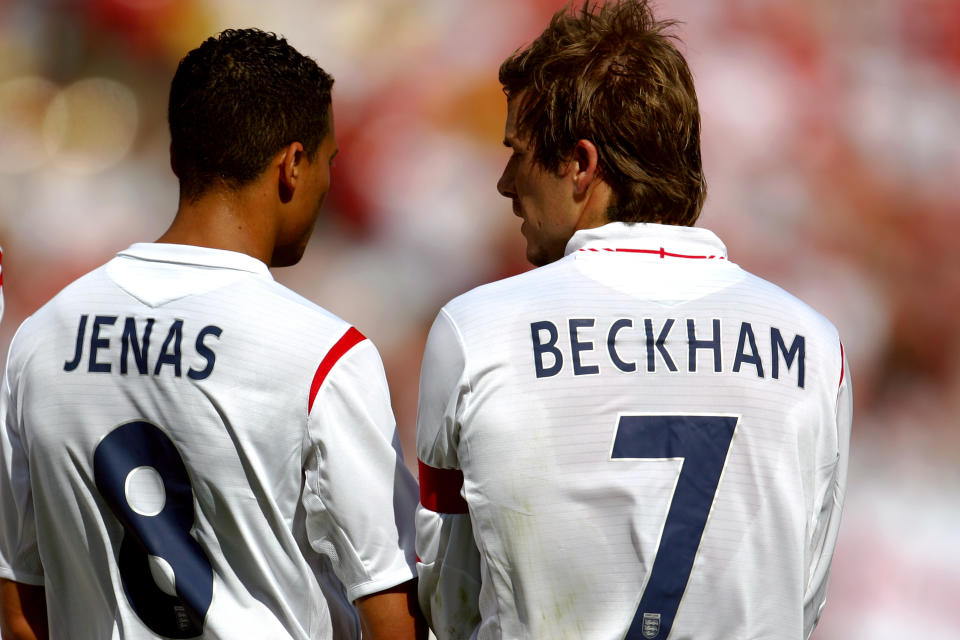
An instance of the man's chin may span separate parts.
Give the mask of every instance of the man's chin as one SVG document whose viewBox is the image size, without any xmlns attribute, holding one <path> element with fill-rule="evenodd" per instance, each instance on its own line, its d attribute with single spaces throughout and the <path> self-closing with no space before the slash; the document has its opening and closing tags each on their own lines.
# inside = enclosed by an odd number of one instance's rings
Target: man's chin
<svg viewBox="0 0 960 640">
<path fill-rule="evenodd" d="M 536 267 L 544 266 L 552 261 L 545 256 L 543 252 L 535 248 L 528 244 L 526 254 L 527 261 L 532 265 Z"/>
<path fill-rule="evenodd" d="M 288 267 L 297 264 L 301 259 L 305 250 L 305 246 L 294 249 L 279 250 L 274 253 L 271 259 L 270 267 Z"/>
</svg>

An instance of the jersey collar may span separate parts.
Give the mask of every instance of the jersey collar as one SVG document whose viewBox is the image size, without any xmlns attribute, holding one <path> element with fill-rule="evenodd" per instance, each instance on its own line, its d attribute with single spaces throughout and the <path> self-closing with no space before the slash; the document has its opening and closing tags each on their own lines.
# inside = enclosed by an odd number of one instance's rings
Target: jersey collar
<svg viewBox="0 0 960 640">
<path fill-rule="evenodd" d="M 620 252 L 662 258 L 682 258 L 727 260 L 727 251 L 725 245 L 713 232 L 703 228 L 647 223 L 633 223 L 613 222 L 599 227 L 576 231 L 566 245 L 565 256 L 581 251 L 590 252 Z"/>
<path fill-rule="evenodd" d="M 186 245 L 159 243 L 135 243 L 125 250 L 118 253 L 118 256 L 148 261 L 190 265 L 203 267 L 231 269 L 250 272 L 273 279 L 268 267 L 264 262 L 243 253 L 226 250 Z"/>
</svg>

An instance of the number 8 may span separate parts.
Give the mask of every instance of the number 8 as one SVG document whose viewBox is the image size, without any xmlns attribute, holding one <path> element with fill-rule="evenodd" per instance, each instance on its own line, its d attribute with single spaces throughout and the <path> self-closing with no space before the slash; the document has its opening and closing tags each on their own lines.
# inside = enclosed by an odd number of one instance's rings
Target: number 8
<svg viewBox="0 0 960 640">
<path fill-rule="evenodd" d="M 93 463 L 96 486 L 124 528 L 118 561 L 120 575 L 128 601 L 141 620 L 155 633 L 170 638 L 191 638 L 202 635 L 206 614 L 212 601 L 213 571 L 208 558 L 199 544 L 190 534 L 194 521 L 194 503 L 192 487 L 183 461 L 173 442 L 161 429 L 145 421 L 132 421 L 117 427 L 100 442 L 94 453 Z M 126 487 L 132 472 L 143 467 L 153 468 L 162 480 L 165 498 L 162 508 L 154 515 L 147 515 L 134 509 L 128 501 Z M 157 585 L 151 569 L 151 556 L 161 559 L 172 568 L 176 595 L 170 595 Z"/>
</svg>

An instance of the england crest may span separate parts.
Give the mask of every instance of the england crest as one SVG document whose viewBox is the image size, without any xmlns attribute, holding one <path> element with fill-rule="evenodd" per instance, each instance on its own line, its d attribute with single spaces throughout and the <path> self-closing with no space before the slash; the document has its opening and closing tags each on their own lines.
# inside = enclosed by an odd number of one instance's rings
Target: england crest
<svg viewBox="0 0 960 640">
<path fill-rule="evenodd" d="M 658 613 L 648 613 L 644 612 L 642 619 L 642 634 L 644 638 L 651 639 L 656 638 L 660 631 L 660 627 L 661 615 Z"/>
</svg>

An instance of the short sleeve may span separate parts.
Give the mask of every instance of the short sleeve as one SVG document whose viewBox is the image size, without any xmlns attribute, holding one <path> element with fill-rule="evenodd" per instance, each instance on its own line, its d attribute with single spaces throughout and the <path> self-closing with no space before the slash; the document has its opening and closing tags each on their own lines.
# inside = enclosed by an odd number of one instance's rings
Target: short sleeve
<svg viewBox="0 0 960 640">
<path fill-rule="evenodd" d="M 26 584 L 39 585 L 44 584 L 44 573 L 39 554 L 28 459 L 22 432 L 22 426 L 16 398 L 16 379 L 13 351 L 12 347 L 0 391 L 0 418 L 2 425 L 0 432 L 0 577 Z"/>
<path fill-rule="evenodd" d="M 418 458 L 422 463 L 438 469 L 460 469 L 457 451 L 459 436 L 458 414 L 462 411 L 462 401 L 469 388 L 465 375 L 465 354 L 455 326 L 445 311 L 441 310 L 430 331 L 425 349 L 420 380 L 417 427 L 417 448 Z"/>
<path fill-rule="evenodd" d="M 804 596 L 804 617 L 805 637 L 810 637 L 825 607 L 828 580 L 833 556 L 838 537 L 841 515 L 845 497 L 849 454 L 849 443 L 852 429 L 853 407 L 852 383 L 848 363 L 840 347 L 841 362 L 834 418 L 835 422 L 830 426 L 831 436 L 836 438 L 836 447 L 829 462 L 830 472 L 824 484 L 818 491 L 820 498 L 811 540 L 809 576 Z"/>
<path fill-rule="evenodd" d="M 466 371 L 466 355 L 455 325 L 445 311 L 440 312 L 429 334 L 421 372 L 417 434 L 421 497 L 416 516 L 420 606 L 439 640 L 467 639 L 473 636 L 480 621 L 479 596 L 481 585 L 480 555 L 474 537 L 468 506 L 462 495 L 463 475 L 458 452 L 460 421 L 469 387 Z"/>
<path fill-rule="evenodd" d="M 304 459 L 305 483 L 301 499 L 306 513 L 306 533 L 313 549 L 329 558 L 338 577 L 344 584 L 351 600 L 392 587 L 415 577 L 414 525 L 413 516 L 417 502 L 416 483 L 404 464 L 383 366 L 375 347 L 366 339 L 348 350 L 334 363 L 315 396 L 309 416 Z"/>
<path fill-rule="evenodd" d="M 4 309 L 3 284 L 2 255 L 3 257 L 2 248 L 0 246 L 0 322 L 2 320 Z"/>
</svg>

